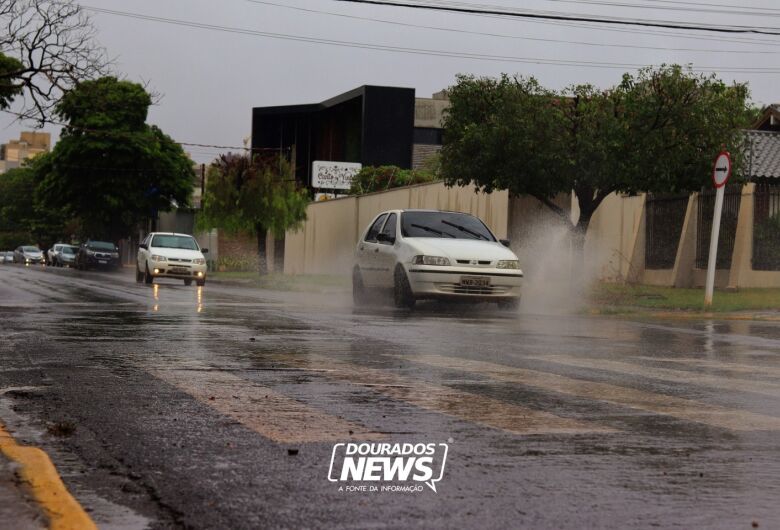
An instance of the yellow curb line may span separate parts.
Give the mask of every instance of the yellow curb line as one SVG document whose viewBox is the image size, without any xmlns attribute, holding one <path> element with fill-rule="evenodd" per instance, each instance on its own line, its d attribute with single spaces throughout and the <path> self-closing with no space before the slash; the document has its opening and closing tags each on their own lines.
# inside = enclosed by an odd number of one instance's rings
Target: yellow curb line
<svg viewBox="0 0 780 530">
<path fill-rule="evenodd" d="M 0 451 L 13 461 L 21 465 L 19 473 L 21 480 L 26 483 L 35 499 L 44 511 L 49 521 L 49 529 L 54 530 L 97 530 L 97 527 L 81 506 L 68 491 L 47 454 L 37 447 L 19 445 L 0 423 Z"/>
</svg>

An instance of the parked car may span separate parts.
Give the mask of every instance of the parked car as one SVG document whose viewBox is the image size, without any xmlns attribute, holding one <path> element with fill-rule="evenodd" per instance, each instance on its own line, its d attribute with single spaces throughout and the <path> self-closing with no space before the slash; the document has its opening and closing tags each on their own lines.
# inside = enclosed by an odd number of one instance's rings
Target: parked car
<svg viewBox="0 0 780 530">
<path fill-rule="evenodd" d="M 15 263 L 30 264 L 42 264 L 44 260 L 43 252 L 36 246 L 19 246 L 14 252 L 13 260 Z"/>
<path fill-rule="evenodd" d="M 75 260 L 76 251 L 78 250 L 78 247 L 72 245 L 61 243 L 56 243 L 46 252 L 47 262 L 53 266 L 73 265 Z"/>
<path fill-rule="evenodd" d="M 4 251 L 0 252 L 0 264 L 2 264 L 13 263 L 14 259 L 14 252 L 12 251 Z"/>
<path fill-rule="evenodd" d="M 199 287 L 205 285 L 207 269 L 206 262 L 204 255 L 209 249 L 201 249 L 193 236 L 185 234 L 155 232 L 150 234 L 140 243 L 137 258 L 136 281 L 152 284 L 155 278 L 169 278 L 182 279 L 186 285 L 191 285 L 194 280 Z"/>
<path fill-rule="evenodd" d="M 468 214 L 433 210 L 391 210 L 379 214 L 365 229 L 357 245 L 352 276 L 353 297 L 356 304 L 363 304 L 374 290 L 391 289 L 396 307 L 413 307 L 418 299 L 437 298 L 494 301 L 504 308 L 515 308 L 518 302 L 523 274 L 517 257 L 508 247 L 509 241 L 500 241 L 481 220 Z"/>
<path fill-rule="evenodd" d="M 76 257 L 79 247 L 77 246 L 66 244 L 57 244 L 48 251 L 50 263 L 51 265 L 61 267 L 65 266 L 74 267 Z"/>
<path fill-rule="evenodd" d="M 75 268 L 82 270 L 86 270 L 93 268 L 116 269 L 119 265 L 119 254 L 118 249 L 114 243 L 94 240 L 88 240 L 80 245 L 75 255 L 74 262 Z"/>
</svg>

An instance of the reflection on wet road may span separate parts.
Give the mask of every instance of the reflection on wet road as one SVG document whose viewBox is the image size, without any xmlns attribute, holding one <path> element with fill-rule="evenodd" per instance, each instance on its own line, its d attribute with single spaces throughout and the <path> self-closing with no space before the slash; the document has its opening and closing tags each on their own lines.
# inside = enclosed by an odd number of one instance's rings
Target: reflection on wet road
<svg viewBox="0 0 780 530">
<path fill-rule="evenodd" d="M 758 521 L 764 529 L 780 521 L 780 326 L 755 322 L 637 322 L 570 315 L 508 315 L 486 306 L 448 308 L 425 303 L 413 314 L 380 306 L 354 311 L 346 296 L 260 291 L 211 283 L 199 289 L 171 282 L 142 286 L 127 275 L 0 267 L 0 420 L 49 451 L 70 489 L 101 524 L 118 528 L 154 527 L 235 528 L 285 527 L 540 528 L 742 528 Z M 361 440 L 450 443 L 447 472 L 436 490 L 413 494 L 340 492 L 326 477 L 333 443 Z M 66 423 L 76 426 L 71 436 L 53 436 L 49 427 Z"/>
</svg>

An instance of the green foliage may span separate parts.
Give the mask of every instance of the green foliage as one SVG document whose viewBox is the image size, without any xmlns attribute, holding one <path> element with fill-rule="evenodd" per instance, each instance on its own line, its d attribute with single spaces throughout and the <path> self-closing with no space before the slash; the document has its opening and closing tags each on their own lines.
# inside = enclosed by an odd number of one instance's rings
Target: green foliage
<svg viewBox="0 0 780 530">
<path fill-rule="evenodd" d="M 581 212 L 577 228 L 583 234 L 596 207 L 612 192 L 651 192 L 666 193 L 694 191 L 709 183 L 713 159 L 723 146 L 731 151 L 737 180 L 743 161 L 743 136 L 739 129 L 748 125 L 753 113 L 747 101 L 748 91 L 745 85 L 728 86 L 712 76 L 697 75 L 678 66 L 665 66 L 658 69 L 643 69 L 635 76 L 626 74 L 619 85 L 607 90 L 599 90 L 589 85 L 576 85 L 559 92 L 544 88 L 536 80 L 504 75 L 498 79 L 459 76 L 456 85 L 449 90 L 451 106 L 445 116 L 445 131 L 441 162 L 441 173 L 449 185 L 474 185 L 480 190 L 508 189 L 514 195 L 526 194 L 534 196 L 568 221 L 568 214 L 551 201 L 557 194 L 575 191 Z"/>
<path fill-rule="evenodd" d="M 227 154 L 222 156 L 208 171 L 203 213 L 198 217 L 198 225 L 205 229 L 217 227 L 232 232 L 256 233 L 260 230 L 270 230 L 277 236 L 283 235 L 287 229 L 298 227 L 306 218 L 306 207 L 309 201 L 307 193 L 297 188 L 290 165 L 283 157 L 255 155 L 252 160 L 246 155 Z"/>
<path fill-rule="evenodd" d="M 24 244 L 36 243 L 44 249 L 59 240 L 65 240 L 71 232 L 67 231 L 73 228 L 67 211 L 58 209 L 48 209 L 39 201 L 36 191 L 40 179 L 36 167 L 46 155 L 39 155 L 22 167 L 12 169 L 0 175 L 0 195 L 3 199 L 0 209 L 0 241 L 5 241 L 11 248 Z"/>
<path fill-rule="evenodd" d="M 439 179 L 434 170 L 429 169 L 417 170 L 412 170 L 402 169 L 396 166 L 368 166 L 361 169 L 354 179 L 349 193 L 352 195 L 358 195 L 410 185 L 431 182 Z"/>
<path fill-rule="evenodd" d="M 186 206 L 193 189 L 195 177 L 192 162 L 178 144 L 156 127 L 145 124 L 151 98 L 141 85 L 111 77 L 81 83 L 64 97 L 57 107 L 57 114 L 68 123 L 53 151 L 37 166 L 42 178 L 39 195 L 44 203 L 51 208 L 69 209 L 81 222 L 83 236 L 115 240 L 127 236 L 145 219 L 161 211 L 170 211 L 175 205 Z"/>
<path fill-rule="evenodd" d="M 24 67 L 20 61 L 0 53 L 0 109 L 7 109 L 14 98 L 22 92 L 22 88 L 18 78 L 17 72 L 23 71 Z"/>
</svg>

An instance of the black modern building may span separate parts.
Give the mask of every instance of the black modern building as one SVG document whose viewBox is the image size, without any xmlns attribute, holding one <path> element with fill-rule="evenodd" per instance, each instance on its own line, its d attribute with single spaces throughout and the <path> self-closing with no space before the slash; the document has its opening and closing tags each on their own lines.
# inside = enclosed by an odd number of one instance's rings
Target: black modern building
<svg viewBox="0 0 780 530">
<path fill-rule="evenodd" d="M 415 136 L 415 90 L 410 88 L 374 86 L 363 86 L 317 104 L 310 104 L 254 108 L 252 119 L 252 146 L 253 150 L 268 149 L 282 149 L 294 162 L 297 179 L 308 187 L 311 183 L 312 162 L 316 160 L 360 163 L 365 166 L 392 165 L 411 169 Z"/>
</svg>

